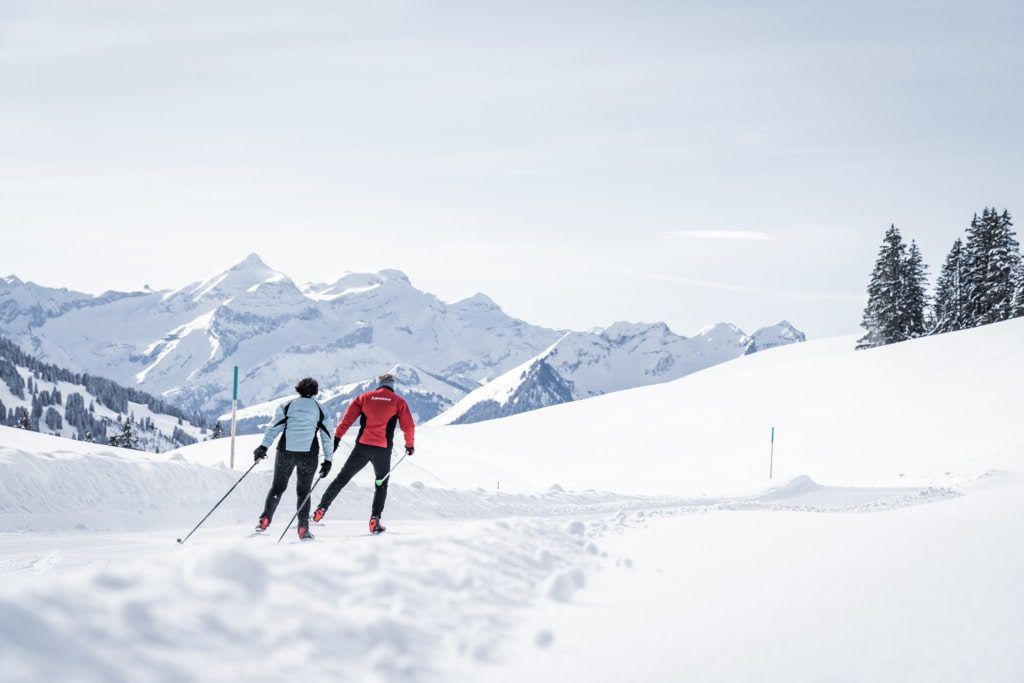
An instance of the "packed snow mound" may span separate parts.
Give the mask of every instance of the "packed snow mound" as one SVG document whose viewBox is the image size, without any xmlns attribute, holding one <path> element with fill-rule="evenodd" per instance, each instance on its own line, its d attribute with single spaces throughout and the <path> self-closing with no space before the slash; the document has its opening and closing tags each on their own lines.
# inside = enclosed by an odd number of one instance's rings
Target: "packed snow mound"
<svg viewBox="0 0 1024 683">
<path fill-rule="evenodd" d="M 929 337 L 865 351 L 854 351 L 856 336 L 793 344 L 750 355 L 669 382 L 619 392 L 481 423 L 449 426 L 429 424 L 421 430 L 417 441 L 440 459 L 484 452 L 493 464 L 515 461 L 537 489 L 555 480 L 570 488 L 611 488 L 618 491 L 677 494 L 721 491 L 764 484 L 768 478 L 771 428 L 776 427 L 774 470 L 777 478 L 788 479 L 804 473 L 822 482 L 902 485 L 953 480 L 1004 466 L 1024 439 L 1024 422 L 1020 418 L 1020 387 L 1024 386 L 1024 318 L 964 331 Z"/>
<path fill-rule="evenodd" d="M 498 418 L 636 387 L 669 381 L 759 350 L 804 341 L 805 336 L 784 322 L 770 328 L 762 328 L 749 337 L 736 326 L 725 323 L 710 326 L 691 338 L 675 335 L 665 323 L 648 324 L 620 321 L 602 330 L 568 333 L 542 353 L 469 394 L 434 420 L 435 424 L 465 424 Z"/>
<path fill-rule="evenodd" d="M 131 559 L 48 577 L 45 582 L 6 583 L 0 589 L 0 628 L 4 663 L 0 681 L 72 680 L 85 682 L 136 681 L 292 680 L 297 676 L 358 681 L 436 681 L 445 667 L 488 664 L 524 609 L 546 598 L 570 601 L 579 581 L 563 586 L 563 576 L 580 577 L 599 562 L 593 529 L 581 537 L 543 519 L 474 524 L 418 535 L 386 534 L 386 539 L 363 539 L 349 534 L 332 537 L 332 526 L 320 532 L 318 542 L 275 545 L 268 538 L 195 545 L 151 559 Z"/>
</svg>

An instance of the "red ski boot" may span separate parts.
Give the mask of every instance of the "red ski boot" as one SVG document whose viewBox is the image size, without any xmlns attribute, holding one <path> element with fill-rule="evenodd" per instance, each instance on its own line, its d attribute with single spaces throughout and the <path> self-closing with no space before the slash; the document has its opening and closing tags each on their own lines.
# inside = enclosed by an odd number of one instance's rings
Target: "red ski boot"
<svg viewBox="0 0 1024 683">
<path fill-rule="evenodd" d="M 266 531 L 270 524 L 270 518 L 264 515 L 259 520 L 256 530 L 258 533 Z"/>
<path fill-rule="evenodd" d="M 316 509 L 313 514 L 313 521 L 318 523 L 321 522 L 325 515 L 327 510 L 321 506 Z"/>
<path fill-rule="evenodd" d="M 299 539 L 304 541 L 311 540 L 315 540 L 315 537 L 311 534 L 306 526 L 299 526 L 298 529 L 298 535 Z"/>
<path fill-rule="evenodd" d="M 369 519 L 369 529 L 370 533 L 375 534 L 382 533 L 386 531 L 386 527 L 382 525 L 378 517 L 374 516 Z"/>
</svg>

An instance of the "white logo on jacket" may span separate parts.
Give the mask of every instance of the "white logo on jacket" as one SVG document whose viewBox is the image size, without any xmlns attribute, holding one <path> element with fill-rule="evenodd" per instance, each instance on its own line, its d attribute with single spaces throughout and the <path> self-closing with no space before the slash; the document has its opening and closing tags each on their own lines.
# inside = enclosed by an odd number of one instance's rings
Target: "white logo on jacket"
<svg viewBox="0 0 1024 683">
<path fill-rule="evenodd" d="M 373 396 L 372 395 L 371 400 L 384 401 L 391 402 L 392 400 L 391 398 L 380 396 Z"/>
</svg>

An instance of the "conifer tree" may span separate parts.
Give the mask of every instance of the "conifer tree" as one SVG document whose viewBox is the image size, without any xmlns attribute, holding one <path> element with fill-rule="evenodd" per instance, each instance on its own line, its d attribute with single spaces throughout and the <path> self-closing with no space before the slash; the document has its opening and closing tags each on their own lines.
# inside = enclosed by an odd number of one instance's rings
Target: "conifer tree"
<svg viewBox="0 0 1024 683">
<path fill-rule="evenodd" d="M 903 300 L 903 318 L 901 322 L 901 333 L 905 339 L 915 338 L 923 336 L 927 333 L 926 312 L 928 304 L 927 289 L 927 269 L 916 241 L 912 241 L 906 260 L 903 264 L 902 273 L 903 282 L 901 288 Z"/>
<path fill-rule="evenodd" d="M 1015 304 L 1014 317 L 1024 316 L 1024 266 L 1022 266 L 1018 274 L 1018 281 L 1015 299 Z"/>
<path fill-rule="evenodd" d="M 222 433 L 222 428 L 221 424 L 218 420 L 214 425 L 211 435 L 211 439 L 217 439 L 221 437 Z"/>
<path fill-rule="evenodd" d="M 18 427 L 24 430 L 32 430 L 32 426 L 29 415 L 28 411 L 24 408 L 19 408 Z"/>
<path fill-rule="evenodd" d="M 863 314 L 862 326 L 868 332 L 858 342 L 857 349 L 869 348 L 905 340 L 902 322 L 906 317 L 905 313 L 902 288 L 905 280 L 903 273 L 906 259 L 906 248 L 899 230 L 893 225 L 886 231 L 871 278 L 868 289 L 868 302 Z"/>
<path fill-rule="evenodd" d="M 138 442 L 134 433 L 131 420 L 126 416 L 121 425 L 121 432 L 110 438 L 110 445 L 130 449 L 138 450 Z"/>
<path fill-rule="evenodd" d="M 994 207 L 984 209 L 980 219 L 975 215 L 968 232 L 966 247 L 967 257 L 967 316 L 973 326 L 981 325 L 1008 319 L 1013 316 L 1015 288 L 1020 267 L 1020 253 L 1009 213 L 1005 210 L 1000 215 Z"/>
<path fill-rule="evenodd" d="M 941 333 L 970 328 L 967 310 L 966 256 L 961 238 L 957 238 L 948 254 L 937 281 L 931 328 L 932 333 Z"/>
</svg>

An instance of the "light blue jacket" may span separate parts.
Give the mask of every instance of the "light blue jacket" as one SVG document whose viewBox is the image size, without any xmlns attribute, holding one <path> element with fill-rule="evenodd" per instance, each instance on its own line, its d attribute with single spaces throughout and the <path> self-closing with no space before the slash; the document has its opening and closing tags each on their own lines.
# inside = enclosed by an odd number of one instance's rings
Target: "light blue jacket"
<svg viewBox="0 0 1024 683">
<path fill-rule="evenodd" d="M 325 460 L 333 460 L 333 445 L 330 432 L 323 421 L 327 419 L 320 404 L 313 398 L 298 397 L 287 401 L 278 406 L 272 423 L 266 432 L 262 442 L 263 446 L 269 448 L 279 434 L 284 433 L 279 449 L 297 452 L 305 452 L 314 450 L 316 446 L 315 439 L 319 436 Z"/>
</svg>

